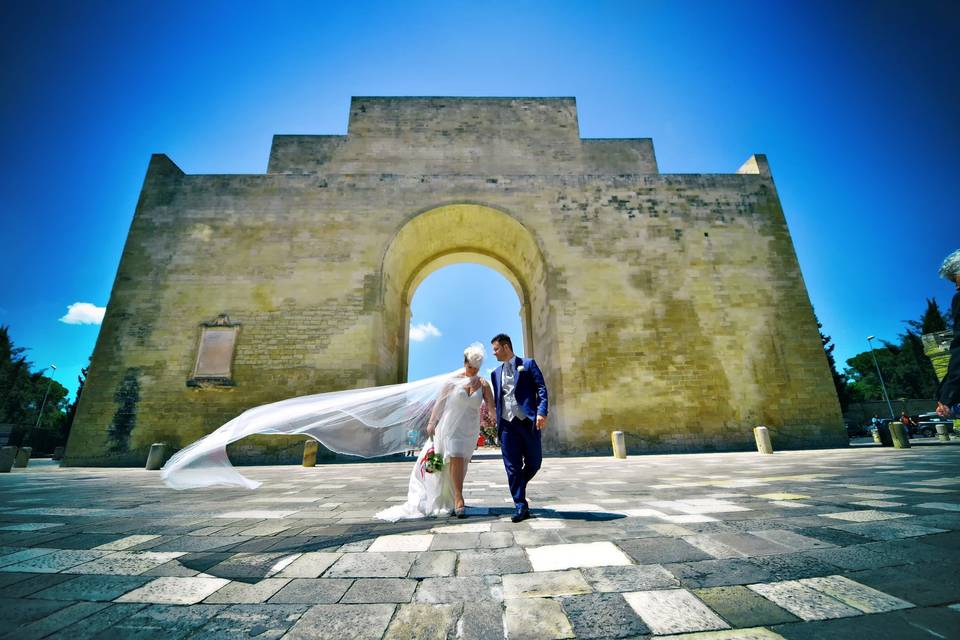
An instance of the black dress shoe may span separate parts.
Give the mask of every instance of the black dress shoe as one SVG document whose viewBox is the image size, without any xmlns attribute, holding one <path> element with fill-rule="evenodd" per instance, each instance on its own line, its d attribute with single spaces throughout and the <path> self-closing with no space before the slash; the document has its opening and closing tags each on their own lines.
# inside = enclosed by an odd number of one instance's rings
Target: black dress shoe
<svg viewBox="0 0 960 640">
<path fill-rule="evenodd" d="M 454 515 L 459 519 L 463 519 L 467 517 L 465 509 L 466 509 L 465 505 L 464 507 L 456 508 L 454 511 Z"/>
<path fill-rule="evenodd" d="M 521 507 L 517 508 L 516 512 L 511 518 L 512 523 L 518 523 L 526 519 L 530 518 L 529 508 L 526 506 Z"/>
</svg>

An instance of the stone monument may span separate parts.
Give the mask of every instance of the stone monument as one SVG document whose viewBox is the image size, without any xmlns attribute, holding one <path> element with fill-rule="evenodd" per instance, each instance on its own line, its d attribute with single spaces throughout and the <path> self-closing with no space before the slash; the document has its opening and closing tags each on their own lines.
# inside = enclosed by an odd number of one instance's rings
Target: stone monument
<svg viewBox="0 0 960 640">
<path fill-rule="evenodd" d="M 346 135 L 275 135 L 265 175 L 188 175 L 163 154 L 150 160 L 64 458 L 67 465 L 143 465 L 152 442 L 183 447 L 250 407 L 294 396 L 405 381 L 411 298 L 428 274 L 451 263 L 474 262 L 494 268 L 512 284 L 520 301 L 525 355 L 538 358 L 551 392 L 551 422 L 544 439 L 547 452 L 608 452 L 611 431 L 623 431 L 630 453 L 752 449 L 754 425 L 767 425 L 778 449 L 846 446 L 840 411 L 810 303 L 766 157 L 754 154 L 733 174 L 660 174 L 651 139 L 583 139 L 574 98 L 429 98 L 353 97 Z M 302 440 L 255 436 L 230 448 L 234 462 L 302 462 Z"/>
</svg>

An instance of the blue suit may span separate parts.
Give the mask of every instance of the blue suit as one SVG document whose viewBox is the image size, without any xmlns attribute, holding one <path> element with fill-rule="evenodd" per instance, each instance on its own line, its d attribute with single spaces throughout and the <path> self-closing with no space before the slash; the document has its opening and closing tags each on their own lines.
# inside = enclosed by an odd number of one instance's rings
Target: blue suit
<svg viewBox="0 0 960 640">
<path fill-rule="evenodd" d="M 515 504 L 518 508 L 528 506 L 525 494 L 527 484 L 539 470 L 542 462 L 541 431 L 536 428 L 534 421 L 537 415 L 548 416 L 548 392 L 543 376 L 535 360 L 515 356 L 513 361 L 515 374 L 514 396 L 526 419 L 519 416 L 508 422 L 503 417 L 503 401 L 501 387 L 502 365 L 494 370 L 491 377 L 496 408 L 498 435 L 510 489 Z"/>
</svg>

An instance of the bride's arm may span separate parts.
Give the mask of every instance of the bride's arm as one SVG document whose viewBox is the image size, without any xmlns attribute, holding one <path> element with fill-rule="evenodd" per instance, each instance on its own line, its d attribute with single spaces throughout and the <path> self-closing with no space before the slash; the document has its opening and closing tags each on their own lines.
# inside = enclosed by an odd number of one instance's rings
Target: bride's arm
<svg viewBox="0 0 960 640">
<path fill-rule="evenodd" d="M 483 395 L 484 401 L 487 403 L 488 411 L 495 411 L 495 403 L 491 388 L 488 382 L 484 379 L 482 379 L 482 383 Z"/>
</svg>

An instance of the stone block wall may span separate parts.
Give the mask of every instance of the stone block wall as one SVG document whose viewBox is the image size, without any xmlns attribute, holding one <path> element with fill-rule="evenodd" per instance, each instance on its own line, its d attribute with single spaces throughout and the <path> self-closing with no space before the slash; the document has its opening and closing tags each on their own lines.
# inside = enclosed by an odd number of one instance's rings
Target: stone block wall
<svg viewBox="0 0 960 640">
<path fill-rule="evenodd" d="M 409 299 L 428 272 L 463 259 L 491 265 L 512 281 L 523 306 L 525 339 L 550 385 L 552 416 L 545 446 L 552 452 L 606 451 L 611 430 L 624 430 L 631 452 L 749 449 L 754 425 L 769 426 L 776 448 L 846 445 L 840 413 L 813 314 L 766 159 L 755 155 L 738 173 L 719 175 L 659 175 L 650 140 L 580 140 L 573 99 L 354 98 L 347 136 L 277 136 L 266 175 L 186 175 L 162 154 L 152 158 L 119 268 L 66 454 L 66 464 L 141 464 L 154 440 L 182 447 L 248 408 L 293 396 L 396 382 L 405 378 Z M 221 314 L 240 324 L 232 374 L 235 387 L 187 387 L 196 358 L 200 326 Z M 259 438 L 230 449 L 235 462 L 295 461 L 301 444 L 279 438 Z"/>
</svg>

